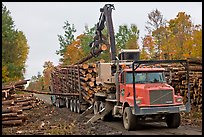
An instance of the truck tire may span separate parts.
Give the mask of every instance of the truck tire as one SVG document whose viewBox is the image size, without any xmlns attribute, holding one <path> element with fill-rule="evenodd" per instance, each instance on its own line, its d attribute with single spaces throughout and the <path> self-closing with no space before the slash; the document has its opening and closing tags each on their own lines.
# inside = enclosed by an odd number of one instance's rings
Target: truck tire
<svg viewBox="0 0 204 137">
<path fill-rule="evenodd" d="M 112 111 L 109 112 L 109 113 L 102 117 L 101 118 L 102 121 L 109 121 L 113 120 Z M 104 107 L 105 109 L 105 102 L 101 101 L 100 102 L 99 107 L 99 111 L 101 111 Z"/>
<path fill-rule="evenodd" d="M 71 98 L 70 103 L 70 111 L 74 112 L 73 111 L 73 100 Z"/>
<path fill-rule="evenodd" d="M 80 114 L 81 113 L 81 109 L 80 102 L 78 99 L 76 102 L 76 112 Z"/>
<path fill-rule="evenodd" d="M 97 114 L 99 111 L 99 104 L 100 102 L 99 101 L 95 101 L 94 104 L 94 114 Z"/>
<path fill-rule="evenodd" d="M 181 118 L 179 113 L 171 113 L 173 114 L 168 114 L 166 117 L 166 122 L 168 127 L 171 128 L 178 128 L 179 127 L 181 122 Z"/>
<path fill-rule="evenodd" d="M 77 112 L 76 107 L 76 99 L 74 99 L 73 102 L 73 112 Z"/>
<path fill-rule="evenodd" d="M 124 128 L 128 130 L 132 130 L 136 128 L 136 124 L 137 120 L 136 122 L 136 116 L 132 114 L 132 111 L 130 107 L 126 107 L 123 114 L 123 122 Z"/>
<path fill-rule="evenodd" d="M 69 108 L 70 107 L 70 103 L 68 98 L 66 98 L 66 103 L 65 101 L 66 105 L 66 108 Z"/>
</svg>

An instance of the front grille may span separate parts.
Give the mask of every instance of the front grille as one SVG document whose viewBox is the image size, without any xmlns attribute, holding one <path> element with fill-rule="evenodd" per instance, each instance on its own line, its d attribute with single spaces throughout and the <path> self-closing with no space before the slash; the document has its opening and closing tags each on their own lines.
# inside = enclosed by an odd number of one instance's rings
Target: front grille
<svg viewBox="0 0 204 137">
<path fill-rule="evenodd" d="M 173 102 L 173 91 L 171 90 L 151 90 L 150 93 L 150 105 L 161 104 L 172 104 Z"/>
</svg>

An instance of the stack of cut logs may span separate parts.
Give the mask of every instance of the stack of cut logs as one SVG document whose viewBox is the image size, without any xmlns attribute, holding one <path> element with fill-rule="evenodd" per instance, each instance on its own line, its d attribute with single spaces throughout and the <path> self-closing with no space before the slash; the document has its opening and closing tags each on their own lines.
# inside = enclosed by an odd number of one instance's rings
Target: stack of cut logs
<svg viewBox="0 0 204 137">
<path fill-rule="evenodd" d="M 189 63 L 189 77 L 190 91 L 191 107 L 193 107 L 198 111 L 202 111 L 202 61 L 198 62 L 199 61 L 195 62 L 190 60 Z M 187 95 L 188 91 L 187 80 L 186 76 L 187 72 L 184 66 L 178 63 L 179 64 L 161 64 L 161 66 L 165 68 L 165 71 L 167 79 L 168 84 L 172 85 L 174 88 L 176 93 L 180 93 L 184 98 L 184 103 L 188 102 L 187 101 Z"/>
<path fill-rule="evenodd" d="M 21 125 L 27 119 L 26 116 L 23 112 L 25 110 L 29 110 L 36 106 L 40 104 L 40 100 L 34 97 L 33 94 L 11 94 L 10 97 L 5 100 L 2 100 L 2 125 L 7 126 Z"/>
<path fill-rule="evenodd" d="M 2 87 L 2 125 L 5 126 L 10 126 L 21 125 L 27 119 L 25 113 L 23 113 L 24 110 L 28 110 L 33 108 L 34 107 L 39 105 L 40 104 L 40 100 L 34 97 L 33 94 L 16 94 L 17 92 L 16 88 L 20 90 L 21 90 L 24 88 L 24 84 L 28 84 L 27 83 L 28 80 L 20 80 L 22 81 L 17 81 L 7 84 L 4 83 Z"/>
<path fill-rule="evenodd" d="M 91 104 L 93 103 L 93 94 L 99 91 L 104 91 L 107 89 L 101 85 L 96 85 L 96 64 L 93 64 L 89 63 L 91 64 L 84 64 L 69 66 L 61 68 L 59 68 L 55 67 L 55 69 L 51 74 L 52 78 L 52 82 L 54 90 L 57 93 L 75 93 L 73 92 L 80 93 L 81 91 L 82 97 L 82 98 Z"/>
</svg>

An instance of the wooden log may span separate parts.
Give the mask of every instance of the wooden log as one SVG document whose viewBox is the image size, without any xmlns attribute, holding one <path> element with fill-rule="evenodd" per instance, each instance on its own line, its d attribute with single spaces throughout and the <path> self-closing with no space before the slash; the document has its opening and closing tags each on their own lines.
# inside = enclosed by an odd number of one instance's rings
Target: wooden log
<svg viewBox="0 0 204 137">
<path fill-rule="evenodd" d="M 86 74 L 86 70 L 81 69 L 79 70 L 82 75 L 85 75 Z"/>
<path fill-rule="evenodd" d="M 2 101 L 2 105 L 14 105 L 15 101 L 14 103 L 14 100 L 4 100 L 6 101 Z"/>
<path fill-rule="evenodd" d="M 19 102 L 27 102 L 33 100 L 35 100 L 35 97 L 28 97 L 26 98 L 20 98 L 16 100 L 14 100 L 14 102 L 20 104 Z"/>
<path fill-rule="evenodd" d="M 2 121 L 15 120 L 21 120 L 19 119 L 24 120 L 26 119 L 26 116 L 23 114 L 19 114 L 21 115 L 17 115 L 16 117 L 4 117 L 3 116 Z"/>
<path fill-rule="evenodd" d="M 14 120 L 2 121 L 2 125 L 19 125 L 23 123 L 23 120 L 21 119 L 19 120 Z"/>
<path fill-rule="evenodd" d="M 106 49 L 107 51 L 107 46 L 104 44 L 101 45 L 101 50 L 105 51 Z"/>
<path fill-rule="evenodd" d="M 88 71 L 88 73 L 92 73 L 93 70 L 90 68 L 86 71 Z"/>
<path fill-rule="evenodd" d="M 88 81 L 89 78 L 87 77 L 80 77 L 80 80 L 87 81 Z"/>
<path fill-rule="evenodd" d="M 17 115 L 16 111 L 15 113 L 11 112 L 13 113 L 6 113 L 2 114 L 2 118 L 5 117 L 16 117 Z"/>
<path fill-rule="evenodd" d="M 22 102 L 18 102 L 17 105 L 27 106 L 28 105 L 32 105 L 30 104 L 34 101 L 31 100 L 30 101 Z"/>
<path fill-rule="evenodd" d="M 94 87 L 95 86 L 94 82 L 90 81 L 89 84 L 90 87 Z"/>
<path fill-rule="evenodd" d="M 21 85 L 27 84 L 28 83 L 26 82 L 30 80 L 21 80 L 22 81 L 13 82 L 11 85 L 3 86 L 2 87 L 3 90 L 10 89 L 14 89 L 12 88 L 19 87 L 20 86 L 21 88 Z"/>
<path fill-rule="evenodd" d="M 91 79 L 92 77 L 92 76 L 89 72 L 87 75 L 86 73 L 86 78 L 87 78 Z"/>
<path fill-rule="evenodd" d="M 192 71 L 202 71 L 202 66 L 189 66 L 189 70 Z"/>
<path fill-rule="evenodd" d="M 89 65 L 87 64 L 83 64 L 82 67 L 84 69 L 88 69 L 89 67 Z"/>
<path fill-rule="evenodd" d="M 188 72 L 184 71 L 178 71 L 178 75 L 180 76 L 186 74 Z"/>
<path fill-rule="evenodd" d="M 91 80 L 93 82 L 97 81 L 96 80 L 96 78 L 92 77 Z"/>
<path fill-rule="evenodd" d="M 31 93 L 32 94 L 29 93 L 25 93 L 27 94 L 12 94 L 11 97 L 16 98 L 27 97 L 31 97 L 35 96 Z"/>
<path fill-rule="evenodd" d="M 27 106 L 23 106 L 22 109 L 23 110 L 29 110 L 33 108 L 33 106 L 31 105 Z"/>
<path fill-rule="evenodd" d="M 95 72 L 97 72 L 97 68 L 93 68 L 93 72 L 97 73 Z"/>
<path fill-rule="evenodd" d="M 14 106 L 10 106 L 6 108 L 13 110 L 11 111 L 13 112 L 17 112 L 21 110 L 22 110 L 22 105 L 16 105 Z"/>
<path fill-rule="evenodd" d="M 57 95 L 68 96 L 79 96 L 79 93 L 54 93 L 48 92 L 44 92 L 33 90 L 22 90 L 22 89 L 19 91 L 29 92 L 39 94 L 53 95 Z"/>
</svg>

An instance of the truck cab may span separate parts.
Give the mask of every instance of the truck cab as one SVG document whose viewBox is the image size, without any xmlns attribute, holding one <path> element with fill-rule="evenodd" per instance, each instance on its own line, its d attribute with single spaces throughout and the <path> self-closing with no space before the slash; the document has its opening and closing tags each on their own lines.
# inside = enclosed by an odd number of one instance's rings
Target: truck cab
<svg viewBox="0 0 204 137">
<path fill-rule="evenodd" d="M 139 107 L 168 106 L 180 105 L 183 104 L 182 97 L 183 96 L 176 95 L 173 87 L 169 85 L 166 83 L 166 79 L 164 73 L 165 68 L 138 68 L 135 72 L 135 78 L 136 98 L 137 102 L 136 102 Z M 134 105 L 133 100 L 133 82 L 132 69 L 124 69 L 121 73 L 119 77 L 120 79 L 120 100 L 123 104 L 128 103 L 129 107 Z"/>
<path fill-rule="evenodd" d="M 186 107 L 183 103 L 183 99 L 180 95 L 175 93 L 174 88 L 168 84 L 167 85 L 166 79 L 164 73 L 165 69 L 156 67 L 142 67 L 135 68 L 134 72 L 132 68 L 127 68 L 123 69 L 119 76 L 119 84 L 120 102 L 122 105 L 121 109 L 123 110 L 119 111 L 123 118 L 123 122 L 125 129 L 130 130 L 135 129 L 139 122 L 143 121 L 144 122 L 166 122 L 167 126 L 171 128 L 178 128 L 181 122 L 180 111 L 186 111 Z"/>
</svg>

